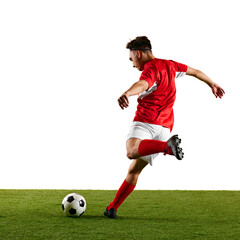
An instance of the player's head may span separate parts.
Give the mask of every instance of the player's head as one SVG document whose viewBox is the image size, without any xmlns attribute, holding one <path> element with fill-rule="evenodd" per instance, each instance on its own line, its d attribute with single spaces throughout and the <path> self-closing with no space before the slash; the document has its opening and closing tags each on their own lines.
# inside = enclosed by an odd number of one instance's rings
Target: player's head
<svg viewBox="0 0 240 240">
<path fill-rule="evenodd" d="M 133 63 L 133 67 L 135 67 L 140 71 L 142 71 L 144 68 L 144 64 L 148 61 L 154 58 L 154 57 L 152 54 L 152 48 L 150 40 L 145 36 L 139 36 L 141 37 L 137 37 L 133 40 L 127 43 L 126 48 L 130 50 L 129 54 L 129 58 Z"/>
</svg>

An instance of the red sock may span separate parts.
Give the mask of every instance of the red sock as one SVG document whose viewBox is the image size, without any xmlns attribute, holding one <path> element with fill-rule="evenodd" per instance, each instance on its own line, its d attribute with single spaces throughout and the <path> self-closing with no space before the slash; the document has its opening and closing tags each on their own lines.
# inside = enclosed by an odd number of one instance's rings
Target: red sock
<svg viewBox="0 0 240 240">
<path fill-rule="evenodd" d="M 168 154 L 172 154 L 171 148 L 168 147 L 167 142 L 163 142 L 158 140 L 154 140 L 144 139 L 146 140 L 142 140 L 138 148 L 138 151 L 141 156 L 145 156 L 157 153 L 163 152 L 167 153 Z M 165 151 L 166 149 L 166 152 Z"/>
<path fill-rule="evenodd" d="M 125 180 L 124 181 L 121 186 L 117 192 L 117 193 L 113 201 L 113 202 L 110 203 L 108 207 L 108 210 L 112 208 L 114 208 L 116 211 L 119 207 L 132 191 L 133 191 L 135 187 L 136 186 L 129 183 Z"/>
</svg>

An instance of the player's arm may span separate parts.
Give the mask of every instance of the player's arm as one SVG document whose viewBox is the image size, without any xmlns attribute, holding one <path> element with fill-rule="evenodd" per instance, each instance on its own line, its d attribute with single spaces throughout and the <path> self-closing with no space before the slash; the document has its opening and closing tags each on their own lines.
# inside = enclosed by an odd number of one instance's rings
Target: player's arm
<svg viewBox="0 0 240 240">
<path fill-rule="evenodd" d="M 127 91 L 122 94 L 118 100 L 118 102 L 119 106 L 123 109 L 128 107 L 129 106 L 129 102 L 128 98 L 131 96 L 137 95 L 147 90 L 149 86 L 147 81 L 143 80 L 139 80 L 139 81 L 134 83 Z"/>
<path fill-rule="evenodd" d="M 218 97 L 221 98 L 225 93 L 223 89 L 217 84 L 211 80 L 208 76 L 199 70 L 192 68 L 188 66 L 187 69 L 186 75 L 189 75 L 194 77 L 206 83 L 212 90 L 212 91 L 216 98 Z"/>
</svg>

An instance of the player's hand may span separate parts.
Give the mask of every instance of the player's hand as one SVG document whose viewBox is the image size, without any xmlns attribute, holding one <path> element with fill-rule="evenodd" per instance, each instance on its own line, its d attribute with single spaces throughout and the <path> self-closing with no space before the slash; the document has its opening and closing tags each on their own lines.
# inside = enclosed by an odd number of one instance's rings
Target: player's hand
<svg viewBox="0 0 240 240">
<path fill-rule="evenodd" d="M 122 94 L 118 100 L 118 102 L 119 106 L 123 109 L 128 107 L 129 105 L 128 95 L 125 93 L 123 94 Z"/>
<path fill-rule="evenodd" d="M 218 84 L 214 83 L 210 86 L 212 90 L 212 91 L 216 98 L 219 97 L 221 99 L 225 93 L 225 92 Z"/>
</svg>

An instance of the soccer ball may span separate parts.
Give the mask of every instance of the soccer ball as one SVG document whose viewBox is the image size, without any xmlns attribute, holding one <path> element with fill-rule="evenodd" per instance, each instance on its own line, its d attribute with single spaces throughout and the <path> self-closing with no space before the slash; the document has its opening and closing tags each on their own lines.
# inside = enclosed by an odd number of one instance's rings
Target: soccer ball
<svg viewBox="0 0 240 240">
<path fill-rule="evenodd" d="M 63 200 L 62 203 L 62 207 L 63 211 L 67 216 L 72 217 L 79 217 L 85 212 L 86 208 L 86 201 L 83 196 L 80 195 L 75 193 L 70 193 L 72 194 L 68 194 Z"/>
</svg>

